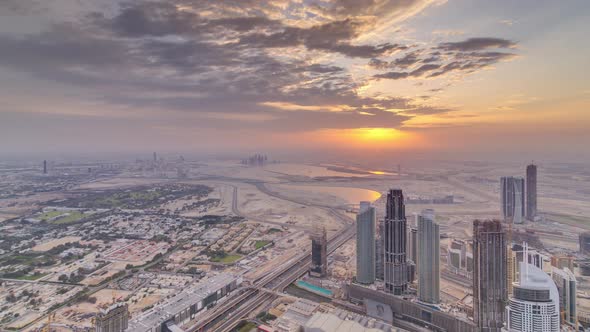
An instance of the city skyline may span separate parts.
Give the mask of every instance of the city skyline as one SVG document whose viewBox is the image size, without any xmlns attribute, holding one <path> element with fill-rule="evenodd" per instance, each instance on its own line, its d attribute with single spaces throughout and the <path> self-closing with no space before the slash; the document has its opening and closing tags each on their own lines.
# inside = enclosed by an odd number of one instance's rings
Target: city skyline
<svg viewBox="0 0 590 332">
<path fill-rule="evenodd" d="M 481 2 L 431 0 L 391 1 L 290 1 L 286 0 L 237 2 L 233 1 L 83 1 L 59 0 L 48 3 L 29 0 L 7 0 L 0 3 L 0 48 L 1 95 L 0 116 L 0 151 L 7 154 L 50 152 L 102 152 L 144 151 L 146 146 L 160 150 L 206 152 L 258 149 L 307 153 L 330 150 L 336 153 L 361 154 L 378 150 L 395 150 L 439 156 L 488 158 L 490 153 L 503 151 L 497 158 L 588 161 L 590 156 L 582 143 L 588 140 L 590 89 L 582 69 L 587 65 L 590 48 L 583 43 L 590 7 L 586 1 L 578 0 L 565 4 L 553 1 Z"/>
</svg>

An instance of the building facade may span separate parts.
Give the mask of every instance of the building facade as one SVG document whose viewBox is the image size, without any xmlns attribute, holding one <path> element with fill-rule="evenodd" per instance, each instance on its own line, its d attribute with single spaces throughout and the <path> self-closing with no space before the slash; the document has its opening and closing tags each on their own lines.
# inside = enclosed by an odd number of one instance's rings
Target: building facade
<svg viewBox="0 0 590 332">
<path fill-rule="evenodd" d="M 315 229 L 311 236 L 312 243 L 312 247 L 311 258 L 312 260 L 309 272 L 310 276 L 322 278 L 327 276 L 327 237 L 326 228 L 320 229 Z"/>
<path fill-rule="evenodd" d="M 587 255 L 590 255 L 590 232 L 585 232 L 580 234 L 579 235 L 579 249 L 580 253 Z"/>
<path fill-rule="evenodd" d="M 129 312 L 127 303 L 123 302 L 113 304 L 109 307 L 99 312 L 95 319 L 95 332 L 122 332 L 128 328 Z"/>
<path fill-rule="evenodd" d="M 371 284 L 375 282 L 376 274 L 376 254 L 375 243 L 376 212 L 374 207 L 372 207 L 370 202 L 361 202 L 359 211 L 356 218 L 357 234 L 357 245 L 356 249 L 357 265 L 357 270 L 356 281 L 363 284 Z"/>
<path fill-rule="evenodd" d="M 521 332 L 559 332 L 560 328 L 559 315 L 559 299 L 557 287 L 549 275 L 534 265 L 524 262 L 520 262 L 520 268 L 521 272 L 518 283 L 514 283 L 513 288 L 513 294 L 506 309 L 506 314 L 507 322 L 506 326 L 508 331 Z"/>
<path fill-rule="evenodd" d="M 534 221 L 537 214 L 537 165 L 531 164 L 526 167 L 526 218 L 529 220 Z"/>
<path fill-rule="evenodd" d="M 566 267 L 562 269 L 553 266 L 552 273 L 552 278 L 557 288 L 559 296 L 559 302 L 561 323 L 576 327 L 577 321 L 577 303 L 576 299 L 577 283 L 574 273 L 570 269 Z"/>
<path fill-rule="evenodd" d="M 501 207 L 504 220 L 508 222 L 518 223 L 522 223 L 525 215 L 525 194 L 524 179 L 520 177 L 501 177 Z"/>
<path fill-rule="evenodd" d="M 402 190 L 398 189 L 391 189 L 387 195 L 386 210 L 383 239 L 384 247 L 384 283 L 386 291 L 395 295 L 401 295 L 406 292 L 408 285 L 408 277 L 406 251 L 407 227 L 404 199 Z"/>
<path fill-rule="evenodd" d="M 439 294 L 440 290 L 440 244 L 439 225 L 435 223 L 431 215 L 425 214 L 418 217 L 418 276 L 419 280 L 418 287 L 418 296 L 420 301 L 435 304 L 440 302 L 440 298 Z"/>
<path fill-rule="evenodd" d="M 499 220 L 488 220 L 484 221 L 476 220 L 473 223 L 473 256 L 474 260 L 473 275 L 473 300 L 474 322 L 482 332 L 500 332 L 504 324 L 505 306 L 507 299 L 508 290 L 507 281 L 507 257 L 506 238 L 505 233 Z"/>
</svg>

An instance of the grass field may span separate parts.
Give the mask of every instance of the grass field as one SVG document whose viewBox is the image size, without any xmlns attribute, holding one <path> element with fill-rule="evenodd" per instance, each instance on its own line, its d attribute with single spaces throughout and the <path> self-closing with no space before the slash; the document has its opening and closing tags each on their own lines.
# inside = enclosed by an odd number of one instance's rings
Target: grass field
<svg viewBox="0 0 590 332">
<path fill-rule="evenodd" d="M 259 249 L 265 246 L 270 243 L 270 241 L 262 240 L 258 240 L 257 242 L 256 240 L 255 247 L 257 249 Z"/>
<path fill-rule="evenodd" d="M 40 273 L 42 274 L 32 275 L 25 275 L 17 278 L 15 279 L 21 280 L 34 281 L 39 279 L 47 275 L 46 273 Z"/>
<path fill-rule="evenodd" d="M 210 258 L 210 261 L 213 262 L 223 263 L 227 264 L 232 263 L 238 260 L 243 256 L 235 254 L 234 254 L 230 254 L 222 257 L 220 256 L 214 256 Z"/>
<path fill-rule="evenodd" d="M 237 330 L 239 332 L 248 332 L 252 330 L 257 328 L 256 324 L 252 323 L 253 322 L 248 322 Z"/>
<path fill-rule="evenodd" d="M 38 216 L 40 220 L 46 221 L 52 224 L 65 224 L 74 222 L 78 221 L 86 216 L 83 212 L 78 211 L 74 210 L 68 211 L 63 211 L 51 210 L 53 211 L 48 211 Z"/>
</svg>

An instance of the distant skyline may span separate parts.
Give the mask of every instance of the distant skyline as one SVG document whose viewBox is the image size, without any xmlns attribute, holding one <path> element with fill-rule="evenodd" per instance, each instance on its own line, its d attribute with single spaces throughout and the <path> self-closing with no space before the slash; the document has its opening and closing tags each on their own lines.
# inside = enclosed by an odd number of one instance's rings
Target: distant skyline
<svg viewBox="0 0 590 332">
<path fill-rule="evenodd" d="M 440 158 L 462 157 L 468 159 L 589 161 L 590 121 L 590 81 L 587 73 L 590 62 L 590 46 L 586 41 L 590 25 L 590 2 L 583 0 L 562 1 L 372 0 L 135 0 L 3 0 L 0 9 L 0 155 L 47 153 L 201 152 L 212 153 L 289 152 L 314 155 L 329 150 L 336 155 L 357 155 L 391 151 Z"/>
</svg>

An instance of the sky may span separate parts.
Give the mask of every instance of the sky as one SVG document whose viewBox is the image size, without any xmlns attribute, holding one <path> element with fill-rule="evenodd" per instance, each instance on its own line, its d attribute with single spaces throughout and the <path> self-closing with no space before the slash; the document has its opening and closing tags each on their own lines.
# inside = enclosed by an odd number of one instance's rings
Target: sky
<svg viewBox="0 0 590 332">
<path fill-rule="evenodd" d="M 1 0 L 0 5 L 0 153 L 118 152 L 145 151 L 263 152 L 338 153 L 353 155 L 417 153 L 444 158 L 590 160 L 590 81 L 588 77 L 590 61 L 590 2 L 586 0 L 521 0 L 517 1 L 429 0 L 77 0 Z"/>
</svg>

